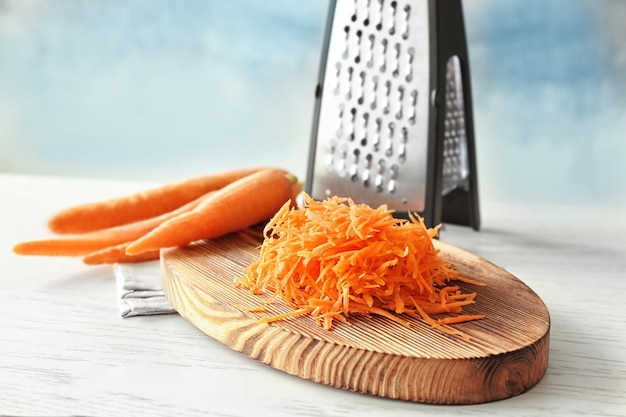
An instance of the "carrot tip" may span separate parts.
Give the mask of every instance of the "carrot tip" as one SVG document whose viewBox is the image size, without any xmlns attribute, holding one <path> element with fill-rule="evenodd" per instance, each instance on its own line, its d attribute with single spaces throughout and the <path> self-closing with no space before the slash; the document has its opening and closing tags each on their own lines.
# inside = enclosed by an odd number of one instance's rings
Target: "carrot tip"
<svg viewBox="0 0 626 417">
<path fill-rule="evenodd" d="M 286 173 L 285 176 L 288 180 L 291 185 L 299 183 L 298 182 L 298 177 L 293 174 L 289 173 Z"/>
</svg>

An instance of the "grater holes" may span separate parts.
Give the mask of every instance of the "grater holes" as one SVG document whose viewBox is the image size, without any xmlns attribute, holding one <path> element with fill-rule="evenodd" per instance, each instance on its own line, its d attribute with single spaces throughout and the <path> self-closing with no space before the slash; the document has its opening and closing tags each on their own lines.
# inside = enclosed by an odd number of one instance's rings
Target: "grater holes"
<svg viewBox="0 0 626 417">
<path fill-rule="evenodd" d="M 400 43 L 395 43 L 394 48 L 394 52 L 393 69 L 391 73 L 393 77 L 398 77 L 400 72 L 399 68 L 400 68 L 401 47 Z"/>
<path fill-rule="evenodd" d="M 360 49 L 361 49 L 362 38 L 363 34 L 362 29 L 361 31 L 360 29 L 356 31 L 356 40 L 357 44 L 356 48 L 357 52 L 355 56 L 354 60 L 356 64 L 360 63 L 361 57 Z"/>
<path fill-rule="evenodd" d="M 345 177 L 347 173 L 347 160 L 348 150 L 346 145 L 342 144 L 340 148 L 336 159 L 335 157 L 332 162 L 336 166 L 336 170 L 337 174 L 341 177 Z M 329 168 L 332 170 L 332 164 Z"/>
<path fill-rule="evenodd" d="M 358 170 L 356 165 L 352 165 L 350 168 L 349 175 L 350 180 L 353 182 L 357 181 L 358 179 Z"/>
<path fill-rule="evenodd" d="M 357 111 L 355 107 L 350 108 L 350 122 L 349 129 L 348 138 L 350 141 L 354 141 L 355 136 L 356 120 L 356 115 Z"/>
<path fill-rule="evenodd" d="M 335 95 L 339 95 L 341 90 L 341 71 L 342 65 L 340 61 L 335 64 L 335 75 L 336 83 L 332 93 Z"/>
<path fill-rule="evenodd" d="M 367 61 L 366 65 L 368 68 L 372 68 L 374 64 L 374 54 L 375 42 L 376 38 L 374 34 L 370 34 L 368 38 L 368 42 L 369 42 L 367 50 L 368 55 L 369 59 Z"/>
<path fill-rule="evenodd" d="M 369 170 L 365 170 L 362 174 L 362 182 L 363 186 L 368 187 L 370 186 L 370 174 Z"/>
<path fill-rule="evenodd" d="M 400 144 L 398 147 L 398 160 L 402 163 L 406 162 L 407 157 L 406 150 L 406 144 Z"/>
<path fill-rule="evenodd" d="M 405 88 L 403 85 L 399 85 L 397 89 L 397 97 L 396 112 L 395 116 L 397 120 L 401 120 L 403 116 L 403 101 Z"/>
<path fill-rule="evenodd" d="M 370 188 L 366 193 L 394 195 L 393 200 L 396 204 L 407 203 L 407 186 L 400 178 L 414 178 L 413 162 L 416 158 L 413 149 L 413 134 L 417 140 L 422 138 L 422 127 L 416 126 L 418 113 L 429 97 L 418 106 L 418 89 L 421 85 L 418 76 L 423 70 L 421 39 L 415 38 L 422 33 L 421 28 L 413 23 L 417 16 L 421 16 L 422 6 L 408 1 L 376 0 L 346 0 L 340 9 L 342 22 L 335 29 L 336 41 L 331 49 L 334 60 L 329 60 L 327 75 L 337 77 L 328 83 L 328 90 L 334 92 L 325 96 L 335 108 L 334 114 L 326 112 L 327 126 L 339 113 L 339 128 L 336 122 L 327 128 L 328 136 L 336 137 L 336 149 L 343 143 L 348 146 L 347 154 L 335 149 L 333 170 L 347 181 Z M 334 186 L 327 187 L 334 190 Z"/>
<path fill-rule="evenodd" d="M 396 31 L 396 23 L 397 5 L 397 1 L 392 1 L 390 5 L 391 6 L 390 13 L 390 20 L 391 24 L 389 29 L 389 33 L 390 35 L 394 35 Z"/>
<path fill-rule="evenodd" d="M 342 58 L 346 60 L 349 55 L 349 40 L 350 28 L 347 24 L 344 28 L 344 44 L 345 46 L 342 54 Z"/>
<path fill-rule="evenodd" d="M 376 75 L 372 77 L 372 86 L 370 104 L 370 108 L 371 110 L 375 110 L 377 106 L 377 93 L 379 81 L 379 77 Z"/>
<path fill-rule="evenodd" d="M 369 187 L 371 182 L 371 178 L 370 169 L 373 158 L 372 154 L 368 153 L 365 158 L 364 163 L 364 169 L 361 174 L 361 179 L 362 183 L 365 187 Z"/>
<path fill-rule="evenodd" d="M 381 52 L 380 50 L 381 63 L 379 67 L 380 72 L 383 73 L 386 71 L 387 58 L 386 55 L 387 55 L 388 41 L 385 37 L 381 41 Z"/>
<path fill-rule="evenodd" d="M 348 88 L 346 94 L 346 99 L 349 100 L 352 96 L 352 82 L 354 69 L 351 65 L 347 70 L 347 81 L 346 83 Z"/>
<path fill-rule="evenodd" d="M 367 142 L 367 135 L 369 120 L 369 113 L 365 112 L 364 112 L 362 116 L 362 123 L 361 127 L 362 133 L 360 142 L 363 147 Z"/>
<path fill-rule="evenodd" d="M 336 136 L 338 137 L 342 137 L 343 136 L 344 128 L 344 123 L 343 118 L 344 120 L 344 107 L 345 107 L 342 103 L 339 107 L 337 122 Z"/>
<path fill-rule="evenodd" d="M 385 155 L 389 157 L 393 155 L 393 140 L 396 127 L 396 126 L 394 122 L 390 122 L 387 127 L 387 137 L 385 142 L 384 153 Z"/>
<path fill-rule="evenodd" d="M 374 181 L 374 185 L 376 192 L 381 193 L 384 189 L 384 175 L 386 168 L 386 163 L 385 159 L 380 158 L 382 159 L 378 159 L 376 171 L 377 169 L 376 175 Z"/>
<path fill-rule="evenodd" d="M 393 139 L 394 134 L 395 130 L 395 124 L 394 122 L 390 122 L 388 125 L 388 135 L 389 139 Z"/>
<path fill-rule="evenodd" d="M 354 167 L 358 164 L 360 151 L 359 150 L 358 148 L 352 151 L 350 155 L 350 162 L 352 165 L 352 167 Z"/>
<path fill-rule="evenodd" d="M 418 92 L 417 90 L 412 90 L 410 94 L 410 114 L 408 118 L 408 120 L 409 124 L 414 125 L 416 121 L 417 108 Z"/>
<path fill-rule="evenodd" d="M 368 170 L 371 166 L 371 163 L 373 159 L 373 155 L 370 153 L 368 153 L 365 158 L 365 166 Z"/>
<path fill-rule="evenodd" d="M 373 8 L 376 13 L 376 21 L 375 28 L 377 31 L 381 31 L 383 27 L 382 23 L 383 17 L 383 0 L 376 0 L 377 6 Z"/>
<path fill-rule="evenodd" d="M 401 132 L 401 137 L 400 142 L 398 146 L 398 161 L 402 163 L 406 162 L 407 154 L 408 133 L 408 129 L 406 127 L 402 127 Z"/>
<path fill-rule="evenodd" d="M 376 127 L 375 127 L 373 147 L 373 150 L 377 152 L 379 151 L 381 137 L 380 137 L 382 125 L 382 118 L 378 117 L 375 122 Z"/>
<path fill-rule="evenodd" d="M 337 144 L 337 140 L 333 138 L 328 141 L 328 150 L 330 154 L 334 154 L 336 152 Z"/>
<path fill-rule="evenodd" d="M 411 82 L 413 78 L 413 63 L 415 54 L 415 50 L 414 47 L 408 47 L 407 51 L 406 74 L 405 79 L 407 82 Z"/>
<path fill-rule="evenodd" d="M 358 166 L 360 154 L 360 150 L 357 148 L 353 150 L 352 159 L 352 164 L 350 168 L 349 176 L 351 181 L 353 181 L 353 182 L 358 180 Z"/>
<path fill-rule="evenodd" d="M 359 92 L 357 102 L 360 106 L 364 103 L 365 85 L 366 79 L 366 75 L 365 71 L 361 71 L 359 74 Z"/>
<path fill-rule="evenodd" d="M 387 115 L 390 111 L 391 91 L 391 81 L 387 80 L 384 85 L 385 89 L 384 90 L 384 94 L 383 101 L 384 99 L 383 113 Z"/>
<path fill-rule="evenodd" d="M 400 168 L 398 164 L 392 164 L 389 171 L 391 180 L 397 180 L 399 173 Z"/>
<path fill-rule="evenodd" d="M 375 178 L 375 188 L 376 192 L 381 193 L 383 190 L 383 177 L 381 174 L 377 174 Z"/>
<path fill-rule="evenodd" d="M 362 116 L 362 128 L 361 126 L 362 133 L 360 141 L 361 146 L 365 146 L 367 143 L 367 135 L 369 120 L 369 115 L 366 111 Z"/>
<path fill-rule="evenodd" d="M 409 4 L 407 4 L 403 9 L 403 26 L 401 38 L 405 40 L 408 39 L 409 35 L 409 25 L 408 23 L 410 18 L 411 8 Z"/>
<path fill-rule="evenodd" d="M 337 141 L 334 138 L 328 141 L 328 152 L 326 162 L 327 169 L 328 171 L 332 171 L 332 169 L 335 164 L 335 158 Z"/>
<path fill-rule="evenodd" d="M 397 181 L 399 173 L 399 169 L 400 169 L 398 164 L 392 164 L 389 170 L 389 180 L 387 184 L 387 190 L 388 194 L 393 195 L 396 193 L 397 187 Z"/>
<path fill-rule="evenodd" d="M 467 159 L 467 149 L 463 100 L 463 95 L 460 60 L 456 55 L 449 59 L 447 66 L 445 102 L 444 135 L 444 145 L 443 154 L 444 158 L 443 169 L 443 180 L 442 193 L 445 194 L 451 191 L 458 186 L 465 186 L 464 182 L 468 176 Z"/>
</svg>

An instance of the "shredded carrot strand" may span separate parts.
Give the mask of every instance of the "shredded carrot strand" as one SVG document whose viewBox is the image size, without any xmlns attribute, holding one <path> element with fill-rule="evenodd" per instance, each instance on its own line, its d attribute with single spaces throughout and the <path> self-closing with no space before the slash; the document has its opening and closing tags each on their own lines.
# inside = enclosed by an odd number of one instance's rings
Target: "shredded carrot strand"
<svg viewBox="0 0 626 417">
<path fill-rule="evenodd" d="M 456 285 L 449 285 L 450 281 L 463 280 L 453 268 L 439 257 L 431 239 L 438 235 L 439 227 L 427 228 L 422 218 L 417 215 L 410 215 L 408 220 L 399 219 L 384 205 L 377 208 L 355 203 L 348 198 L 330 197 L 323 201 L 315 201 L 304 192 L 302 208 L 293 208 L 286 202 L 266 226 L 259 256 L 235 281 L 236 286 L 246 288 L 255 294 L 271 293 L 271 301 L 280 298 L 295 311 L 261 319 L 265 323 L 308 314 L 325 329 L 331 329 L 335 320 L 345 322 L 351 314 L 380 315 L 406 326 L 410 322 L 398 316 L 404 314 L 421 319 L 435 328 L 454 334 L 460 333 L 444 326 L 444 324 L 481 318 L 477 316 L 458 316 L 443 322 L 433 319 L 430 314 L 449 313 L 459 314 L 463 306 L 474 303 L 476 292 L 464 293 Z"/>
<path fill-rule="evenodd" d="M 439 324 L 454 324 L 481 319 L 485 317 L 484 315 L 460 315 L 458 316 L 452 316 L 438 319 Z"/>
</svg>

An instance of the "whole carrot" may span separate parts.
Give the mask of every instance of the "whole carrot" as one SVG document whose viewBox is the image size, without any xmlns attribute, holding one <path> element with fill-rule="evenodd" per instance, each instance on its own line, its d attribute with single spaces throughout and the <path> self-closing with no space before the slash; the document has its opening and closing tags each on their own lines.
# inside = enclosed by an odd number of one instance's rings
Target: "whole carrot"
<svg viewBox="0 0 626 417">
<path fill-rule="evenodd" d="M 62 234 L 78 234 L 125 224 L 159 215 L 173 210 L 193 200 L 210 191 L 219 189 L 239 179 L 258 171 L 263 168 L 246 168 L 201 176 L 186 179 L 136 193 L 116 198 L 73 206 L 59 212 L 49 219 L 48 226 L 52 231 Z"/>
<path fill-rule="evenodd" d="M 160 250 L 147 251 L 137 255 L 126 255 L 126 249 L 130 243 L 123 243 L 121 244 L 106 248 L 87 254 L 83 259 L 83 263 L 90 265 L 110 264 L 119 263 L 141 262 L 160 259 Z"/>
<path fill-rule="evenodd" d="M 283 170 L 275 169 L 265 169 L 240 179 L 219 190 L 193 210 L 170 219 L 129 245 L 126 250 L 127 255 L 135 255 L 148 251 L 169 247 L 186 245 L 197 240 L 215 238 L 256 224 L 271 217 L 280 209 L 283 204 L 294 197 L 298 189 L 297 178 Z"/>
<path fill-rule="evenodd" d="M 214 192 L 210 192 L 172 211 L 151 218 L 91 232 L 58 238 L 26 241 L 16 244 L 13 248 L 14 253 L 22 255 L 49 256 L 80 256 L 122 243 L 134 241 L 166 221 L 176 216 L 192 210 L 209 197 Z"/>
</svg>

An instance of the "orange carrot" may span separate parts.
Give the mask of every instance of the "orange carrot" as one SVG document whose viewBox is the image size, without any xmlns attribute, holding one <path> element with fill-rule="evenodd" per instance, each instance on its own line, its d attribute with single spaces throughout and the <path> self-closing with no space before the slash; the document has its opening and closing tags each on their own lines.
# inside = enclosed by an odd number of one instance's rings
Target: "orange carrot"
<svg viewBox="0 0 626 417">
<path fill-rule="evenodd" d="M 393 212 L 384 205 L 375 209 L 346 198 L 332 197 L 324 201 L 315 201 L 304 193 L 303 207 L 295 210 L 286 203 L 266 225 L 259 257 L 235 281 L 235 285 L 248 289 L 255 294 L 269 294 L 269 303 L 280 299 L 293 308 L 292 312 L 260 318 L 264 323 L 309 314 L 320 325 L 327 329 L 331 328 L 335 320 L 346 321 L 351 314 L 384 316 L 403 325 L 409 325 L 409 321 L 399 316 L 403 314 L 420 319 L 434 327 L 450 334 L 463 335 L 458 330 L 447 328 L 429 315 L 441 313 L 459 313 L 464 305 L 474 302 L 475 293 L 464 293 L 449 282 L 461 279 L 456 271 L 440 258 L 432 240 L 438 233 L 439 227 L 427 229 L 421 217 L 412 214 L 408 220 L 393 218 Z M 478 319 L 480 316 L 461 316 L 463 320 Z"/>
<path fill-rule="evenodd" d="M 116 198 L 73 206 L 57 213 L 49 220 L 48 225 L 53 232 L 64 234 L 78 234 L 138 221 L 159 215 L 173 210 L 207 193 L 221 188 L 239 179 L 258 171 L 263 168 L 247 168 L 217 173 L 186 179 L 136 193 Z"/>
<path fill-rule="evenodd" d="M 159 259 L 160 255 L 160 251 L 156 250 L 144 252 L 140 254 L 132 256 L 126 254 L 126 249 L 129 243 L 124 243 L 117 245 L 93 252 L 87 255 L 83 259 L 83 263 L 90 265 L 121 263 L 139 262 L 155 260 Z"/>
<path fill-rule="evenodd" d="M 215 238 L 256 224 L 272 217 L 281 206 L 295 197 L 294 193 L 297 189 L 297 178 L 279 169 L 265 169 L 240 179 L 219 190 L 193 210 L 171 219 L 167 221 L 129 245 L 126 251 L 128 255 L 136 255 L 146 251 L 175 246 L 183 246 L 197 240 Z"/>
<path fill-rule="evenodd" d="M 12 248 L 16 254 L 25 255 L 48 256 L 80 256 L 122 243 L 134 241 L 162 223 L 176 216 L 192 210 L 209 197 L 214 192 L 210 192 L 172 211 L 148 219 L 87 233 L 59 238 L 26 241 L 17 244 Z"/>
</svg>

